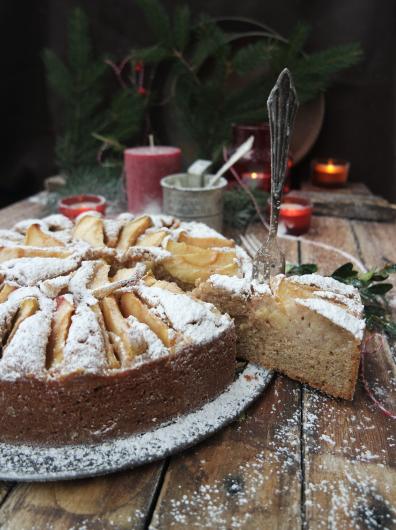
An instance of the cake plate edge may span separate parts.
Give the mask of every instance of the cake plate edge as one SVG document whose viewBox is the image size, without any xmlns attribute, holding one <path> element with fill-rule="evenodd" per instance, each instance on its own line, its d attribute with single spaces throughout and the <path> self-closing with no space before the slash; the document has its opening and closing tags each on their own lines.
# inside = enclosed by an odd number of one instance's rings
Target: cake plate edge
<svg viewBox="0 0 396 530">
<path fill-rule="evenodd" d="M 272 372 L 254 364 L 249 363 L 241 372 L 234 382 L 220 395 L 197 410 L 161 425 L 154 430 L 121 438 L 95 444 L 69 445 L 61 447 L 35 446 L 16 444 L 0 443 L 0 480 L 13 481 L 47 481 L 79 479 L 101 475 L 132 468 L 161 459 L 186 449 L 214 434 L 237 418 L 244 410 L 256 400 L 268 385 L 272 377 Z"/>
</svg>

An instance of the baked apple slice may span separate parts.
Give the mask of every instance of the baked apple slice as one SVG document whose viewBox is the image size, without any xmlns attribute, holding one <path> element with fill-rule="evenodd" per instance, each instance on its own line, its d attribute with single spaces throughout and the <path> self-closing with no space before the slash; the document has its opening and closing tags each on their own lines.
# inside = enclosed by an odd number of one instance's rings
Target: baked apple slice
<svg viewBox="0 0 396 530">
<path fill-rule="evenodd" d="M 16 287 L 9 284 L 5 283 L 2 287 L 0 291 L 0 303 L 2 303 L 6 301 L 11 293 L 14 291 L 15 291 Z"/>
<path fill-rule="evenodd" d="M 70 300 L 69 300 L 64 296 L 60 296 L 56 298 L 56 309 L 53 317 L 51 331 L 47 346 L 47 368 L 56 367 L 63 361 L 63 354 L 66 341 L 71 323 L 72 316 L 74 312 L 74 307 Z"/>
<path fill-rule="evenodd" d="M 6 261 L 13 259 L 28 257 L 46 257 L 65 258 L 70 257 L 71 253 L 70 251 L 66 250 L 50 248 L 42 248 L 32 247 L 26 246 L 22 247 L 0 246 L 0 263 Z"/>
<path fill-rule="evenodd" d="M 194 286 L 197 280 L 202 279 L 206 279 L 208 273 L 207 269 L 201 268 L 203 267 L 194 266 L 189 263 L 185 261 L 183 256 L 173 256 L 163 261 L 162 266 L 167 273 L 174 279 L 189 285 Z"/>
<path fill-rule="evenodd" d="M 73 234 L 73 240 L 81 240 L 86 242 L 93 247 L 104 247 L 104 235 L 103 220 L 98 217 L 90 215 L 85 215 L 80 217 L 76 223 Z"/>
<path fill-rule="evenodd" d="M 33 315 L 37 311 L 39 307 L 38 302 L 36 298 L 29 298 L 22 301 L 17 312 L 16 319 L 10 332 L 7 339 L 6 346 L 8 345 L 14 336 L 18 329 L 20 325 L 24 320 Z"/>
<path fill-rule="evenodd" d="M 154 283 L 150 284 L 155 286 L 169 291 L 175 294 L 184 294 L 184 292 L 176 283 L 163 280 L 155 280 Z"/>
<path fill-rule="evenodd" d="M 137 239 L 136 244 L 137 246 L 146 247 L 159 247 L 167 234 L 165 231 L 155 231 L 145 234 L 144 234 Z"/>
<path fill-rule="evenodd" d="M 97 318 L 101 331 L 105 346 L 107 359 L 109 368 L 113 369 L 120 367 L 120 362 L 115 353 L 113 343 L 110 339 L 109 335 L 110 335 L 106 327 L 105 321 L 99 304 L 94 304 L 96 305 L 91 306 L 92 311 L 94 312 Z"/>
<path fill-rule="evenodd" d="M 62 247 L 65 245 L 61 241 L 44 232 L 39 224 L 36 223 L 29 226 L 27 230 L 25 235 L 24 244 L 29 246 L 44 247 Z"/>
<path fill-rule="evenodd" d="M 112 295 L 101 300 L 100 304 L 107 329 L 111 332 L 117 335 L 120 339 L 124 350 L 128 359 L 130 359 L 144 352 L 146 348 L 145 344 L 140 345 L 142 346 L 138 350 L 131 342 L 128 335 L 128 325 L 119 308 L 116 300 Z"/>
<path fill-rule="evenodd" d="M 137 239 L 149 228 L 152 226 L 152 222 L 150 216 L 144 216 L 133 220 L 125 224 L 121 231 L 121 233 L 118 241 L 117 248 L 121 250 L 127 250 L 136 243 Z"/>
<path fill-rule="evenodd" d="M 89 284 L 89 289 L 95 289 L 109 283 L 108 275 L 110 270 L 110 265 L 102 260 L 96 265 L 95 273 L 93 278 Z"/>
<path fill-rule="evenodd" d="M 179 237 L 179 241 L 194 246 L 203 248 L 224 247 L 235 247 L 235 242 L 229 239 L 212 237 L 194 237 L 185 232 L 182 232 Z"/>
<path fill-rule="evenodd" d="M 218 257 L 218 252 L 205 249 L 203 252 L 187 254 L 182 255 L 183 260 L 192 265 L 198 267 L 206 267 L 215 263 Z"/>
<path fill-rule="evenodd" d="M 158 336 L 165 346 L 170 347 L 174 342 L 172 330 L 159 318 L 151 312 L 149 308 L 133 293 L 124 293 L 120 299 L 122 314 L 126 317 L 133 315 L 139 321 L 144 323 Z"/>
</svg>

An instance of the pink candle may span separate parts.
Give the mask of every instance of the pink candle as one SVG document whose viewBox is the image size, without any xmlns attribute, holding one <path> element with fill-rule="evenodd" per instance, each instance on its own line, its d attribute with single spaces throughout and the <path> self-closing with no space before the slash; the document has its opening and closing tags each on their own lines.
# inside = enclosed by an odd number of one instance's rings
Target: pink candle
<svg viewBox="0 0 396 530">
<path fill-rule="evenodd" d="M 154 202 L 160 204 L 162 200 L 162 190 L 160 184 L 161 178 L 181 171 L 181 151 L 179 148 L 167 146 L 145 146 L 141 147 L 129 148 L 124 151 L 124 159 L 126 179 L 126 185 L 129 211 L 136 213 L 142 212 L 149 204 Z"/>
</svg>

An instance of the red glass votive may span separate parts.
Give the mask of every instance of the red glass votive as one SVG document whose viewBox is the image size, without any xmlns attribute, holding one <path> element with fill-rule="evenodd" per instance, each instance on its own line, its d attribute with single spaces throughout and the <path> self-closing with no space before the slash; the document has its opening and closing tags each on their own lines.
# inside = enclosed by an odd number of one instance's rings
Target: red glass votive
<svg viewBox="0 0 396 530">
<path fill-rule="evenodd" d="M 307 198 L 291 194 L 283 196 L 281 204 L 279 221 L 285 226 L 287 234 L 297 235 L 301 235 L 308 232 L 311 223 L 312 211 L 313 210 L 311 201 Z"/>
<path fill-rule="evenodd" d="M 104 197 L 102 196 L 90 194 L 82 194 L 64 198 L 58 201 L 58 211 L 72 220 L 82 213 L 89 211 L 95 211 L 105 215 L 107 205 Z"/>
<path fill-rule="evenodd" d="M 245 184 L 253 189 L 260 189 L 269 192 L 271 188 L 271 147 L 270 128 L 269 123 L 260 123 L 255 125 L 241 124 L 233 124 L 232 128 L 233 136 L 232 144 L 226 152 L 227 158 L 245 141 L 251 136 L 255 137 L 252 149 L 236 162 L 234 168 Z M 289 171 L 292 165 L 292 160 L 290 156 L 287 167 L 287 176 L 285 186 L 285 191 L 290 190 L 289 175 Z"/>
<path fill-rule="evenodd" d="M 330 159 L 317 159 L 312 161 L 312 182 L 318 186 L 327 187 L 342 187 L 347 183 L 350 167 L 350 163 L 344 160 Z"/>
<path fill-rule="evenodd" d="M 160 182 L 163 177 L 181 172 L 181 151 L 178 147 L 164 146 L 142 146 L 124 150 L 124 162 L 126 181 L 126 185 L 128 204 L 128 210 L 137 213 L 144 211 L 147 206 L 153 203 L 161 207 L 162 201 L 162 190 Z"/>
</svg>

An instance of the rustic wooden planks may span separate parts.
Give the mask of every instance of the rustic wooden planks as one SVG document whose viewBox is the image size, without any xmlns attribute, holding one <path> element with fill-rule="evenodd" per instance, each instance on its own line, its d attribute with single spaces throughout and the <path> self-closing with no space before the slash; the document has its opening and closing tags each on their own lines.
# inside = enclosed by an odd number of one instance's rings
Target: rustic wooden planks
<svg viewBox="0 0 396 530">
<path fill-rule="evenodd" d="M 132 470 L 103 477 L 74 481 L 69 481 L 41 484 L 21 484 L 16 486 L 9 495 L 0 510 L 0 527 L 5 530 L 41 530 L 58 529 L 121 530 L 146 528 L 146 524 L 161 476 L 164 464 L 157 463 Z"/>
<path fill-rule="evenodd" d="M 301 488 L 300 461 L 300 385 L 283 377 L 279 376 L 261 398 L 239 421 L 195 448 L 171 460 L 155 511 L 150 530 L 159 530 L 168 528 L 181 529 L 197 527 L 219 529 L 242 528 L 248 530 L 291 530 L 301 526 L 300 504 Z"/>
<path fill-rule="evenodd" d="M 395 438 L 394 423 L 371 404 L 360 383 L 352 403 L 332 399 L 305 387 L 303 393 L 303 424 L 304 480 L 303 505 L 306 529 L 334 528 L 395 528 L 396 504 Z M 349 222 L 339 219 L 318 218 L 316 222 L 317 233 L 310 236 L 311 240 L 319 239 L 337 248 L 341 248 L 359 258 L 359 244 L 361 256 L 366 260 L 369 255 L 361 250 L 368 244 L 363 241 L 366 231 L 353 230 Z M 335 252 L 322 249 L 318 254 L 312 245 L 301 243 L 301 257 L 303 262 L 316 261 L 322 270 L 329 272 L 345 261 L 344 256 L 337 257 Z M 387 236 L 387 229 L 375 233 L 381 248 L 381 238 Z"/>
<path fill-rule="evenodd" d="M 300 508 L 301 488 L 300 433 L 301 428 L 300 413 L 301 388 L 299 384 L 279 375 L 256 405 L 249 410 L 242 421 L 236 423 L 197 447 L 171 460 L 154 514 L 150 529 L 155 530 L 166 528 L 184 529 L 196 526 L 204 528 L 243 528 L 249 530 L 294 529 L 302 524 Z M 297 262 L 298 256 L 296 242 L 284 241 L 282 245 L 289 261 Z M 259 224 L 252 228 L 259 239 L 264 241 L 266 233 Z"/>
<path fill-rule="evenodd" d="M 38 194 L 28 199 L 20 201 L 4 208 L 0 209 L 0 228 L 11 228 L 16 223 L 23 219 L 36 218 L 40 218 L 45 216 L 42 195 Z"/>
<path fill-rule="evenodd" d="M 305 528 L 312 529 L 396 528 L 395 434 L 394 425 L 373 406 L 360 386 L 353 403 L 333 400 L 278 375 L 262 398 L 237 422 L 206 442 L 170 460 L 169 468 L 165 463 L 152 464 L 132 471 L 81 481 L 44 484 L 0 484 L 0 527 L 5 530 L 58 529 L 84 528 L 89 529 L 149 529 L 204 527 L 208 528 L 285 529 Z M 313 228 L 308 239 L 315 242 L 322 241 L 348 253 L 341 256 L 336 250 L 315 246 L 306 242 L 300 245 L 302 262 L 319 262 L 322 272 L 329 273 L 352 256 L 370 266 L 396 260 L 396 237 L 394 225 L 374 223 L 350 222 L 337 218 L 314 218 Z M 9 227 L 22 218 L 43 216 L 40 203 L 21 202 L 0 211 L 0 227 Z M 297 246 L 294 240 L 284 243 L 289 262 L 297 262 Z M 265 235 L 261 228 L 256 227 L 255 232 L 263 240 Z"/>
</svg>

